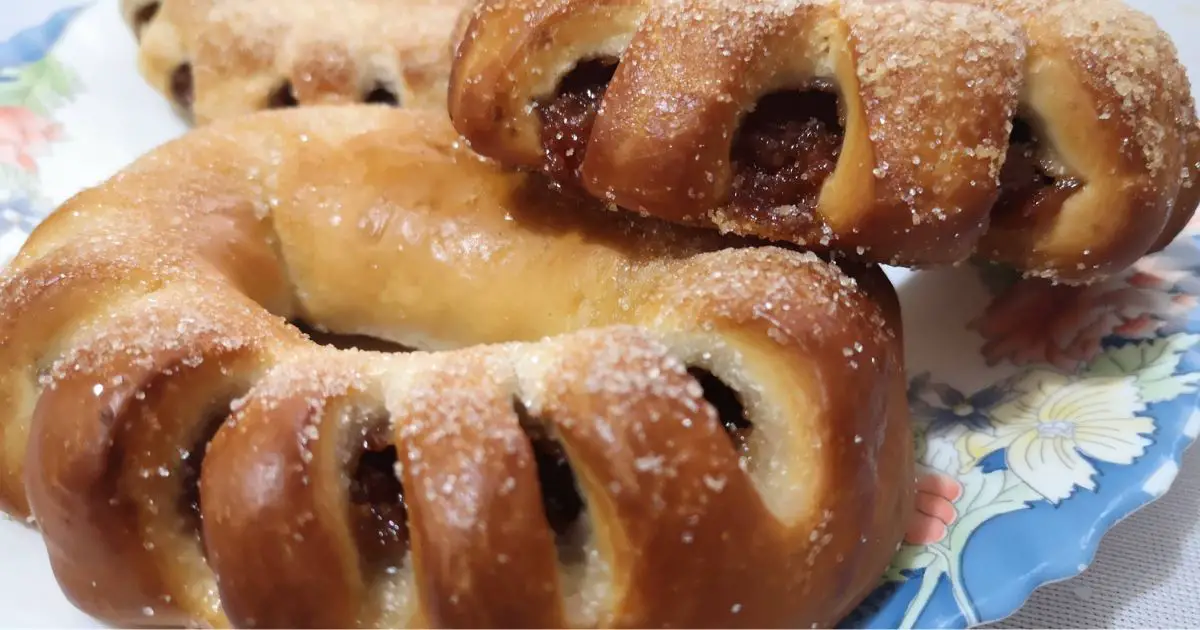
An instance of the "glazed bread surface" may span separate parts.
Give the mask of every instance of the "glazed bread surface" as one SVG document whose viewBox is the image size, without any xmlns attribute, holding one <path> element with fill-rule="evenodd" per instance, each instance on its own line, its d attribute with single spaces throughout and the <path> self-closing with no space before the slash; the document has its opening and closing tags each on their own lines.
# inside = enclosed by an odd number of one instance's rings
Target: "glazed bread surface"
<svg viewBox="0 0 1200 630">
<path fill-rule="evenodd" d="M 373 103 L 445 109 L 446 85 L 452 52 L 452 35 L 462 10 L 471 0 L 121 0 L 122 15 L 139 40 L 138 67 L 145 79 L 183 114 L 199 124 L 264 109 L 319 104 Z"/>
<path fill-rule="evenodd" d="M 146 155 L 106 183 L 77 194 L 39 226 L 0 280 L 0 507 L 16 517 L 35 516 L 63 591 L 84 611 L 114 625 L 319 626 L 831 626 L 873 590 L 902 537 L 911 507 L 913 464 L 896 296 L 879 269 L 839 266 L 784 248 L 750 244 L 601 208 L 596 203 L 551 191 L 536 177 L 504 171 L 464 148 L 443 114 L 365 106 L 318 106 L 213 122 Z M 289 322 L 344 335 L 364 335 L 418 350 L 388 354 L 318 345 Z"/>
<path fill-rule="evenodd" d="M 471 15 L 451 73 L 449 109 L 456 126 L 476 150 L 508 166 L 541 171 L 610 204 L 673 221 L 802 245 L 871 261 L 918 267 L 956 263 L 973 256 L 1061 282 L 1086 283 L 1111 275 L 1170 242 L 1191 218 L 1200 199 L 1200 135 L 1190 85 L 1170 40 L 1151 18 L 1116 0 L 965 0 L 960 2 L 837 0 L 482 0 Z"/>
</svg>

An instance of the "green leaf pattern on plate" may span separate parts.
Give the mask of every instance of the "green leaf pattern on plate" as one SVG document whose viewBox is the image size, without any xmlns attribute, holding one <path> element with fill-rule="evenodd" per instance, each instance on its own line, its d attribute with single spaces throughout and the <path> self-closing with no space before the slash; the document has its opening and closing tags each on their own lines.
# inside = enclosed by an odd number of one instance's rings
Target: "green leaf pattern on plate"
<svg viewBox="0 0 1200 630">
<path fill-rule="evenodd" d="M 53 143 L 62 140 L 61 125 L 53 118 L 56 111 L 73 99 L 81 86 L 76 74 L 52 54 L 51 48 L 76 11 L 64 10 L 55 14 L 42 25 L 28 29 L 0 42 L 0 57 L 16 64 L 0 67 L 0 265 L 4 265 L 14 256 L 33 225 L 50 211 L 52 202 L 44 195 L 38 175 L 38 160 L 45 155 Z"/>
<path fill-rule="evenodd" d="M 1155 427 L 1146 406 L 1198 391 L 1200 373 L 1179 371 L 1183 353 L 1200 342 L 1200 336 L 1183 333 L 1109 348 L 1074 375 L 1040 367 L 1024 370 L 1001 384 L 1003 394 L 990 408 L 974 410 L 987 419 L 986 426 L 941 422 L 933 426 L 918 415 L 918 457 L 923 474 L 950 478 L 961 487 L 961 494 L 953 499 L 954 517 L 937 541 L 908 542 L 898 551 L 886 579 L 902 582 L 919 569 L 920 588 L 907 607 L 901 627 L 914 628 L 942 578 L 946 578 L 967 626 L 980 622 L 962 578 L 963 555 L 975 531 L 991 519 L 1029 507 L 1038 501 L 1061 502 L 1079 490 L 1095 490 L 1095 460 L 1127 465 L 1143 454 Z M 987 466 L 992 455 L 1003 455 L 1005 467 Z M 915 382 L 943 392 L 950 388 L 914 378 Z"/>
<path fill-rule="evenodd" d="M 0 104 L 24 108 L 41 116 L 46 117 L 51 115 L 55 109 L 68 102 L 75 93 L 78 86 L 78 79 L 72 70 L 59 61 L 51 54 L 29 65 L 7 70 L 2 73 L 6 81 L 0 82 Z"/>
</svg>

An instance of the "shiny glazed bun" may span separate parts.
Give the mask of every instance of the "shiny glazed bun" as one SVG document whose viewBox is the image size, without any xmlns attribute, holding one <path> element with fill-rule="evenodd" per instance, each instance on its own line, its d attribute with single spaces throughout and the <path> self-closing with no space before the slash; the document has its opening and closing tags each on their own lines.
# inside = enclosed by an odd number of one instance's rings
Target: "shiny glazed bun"
<svg viewBox="0 0 1200 630">
<path fill-rule="evenodd" d="M 879 270 L 827 263 L 812 254 L 746 243 L 622 213 L 548 190 L 534 177 L 502 170 L 464 148 L 443 114 L 352 105 L 267 112 L 211 123 L 150 153 L 107 182 L 74 196 L 39 226 L 0 280 L 0 507 L 16 517 L 35 516 L 63 591 L 82 610 L 115 625 L 598 627 L 833 625 L 874 589 L 902 536 L 912 504 L 913 460 L 896 296 Z M 419 351 L 390 354 L 318 345 L 288 321 L 343 335 L 366 335 Z"/>
<path fill-rule="evenodd" d="M 139 68 L 146 80 L 184 113 L 200 123 L 265 109 L 318 104 L 372 103 L 444 109 L 454 27 L 468 0 L 122 0 L 122 13 L 139 40 Z"/>
<path fill-rule="evenodd" d="M 793 243 L 872 261 L 914 266 L 956 263 L 973 256 L 1064 282 L 1089 282 L 1116 272 L 1169 242 L 1191 218 L 1199 199 L 1200 132 L 1189 83 L 1171 42 L 1151 19 L 1116 0 L 975 0 L 963 2 L 832 0 L 483 0 L 475 10 L 459 46 L 450 84 L 450 112 L 456 126 L 476 150 L 511 167 L 538 170 L 616 206 L 672 221 Z"/>
</svg>

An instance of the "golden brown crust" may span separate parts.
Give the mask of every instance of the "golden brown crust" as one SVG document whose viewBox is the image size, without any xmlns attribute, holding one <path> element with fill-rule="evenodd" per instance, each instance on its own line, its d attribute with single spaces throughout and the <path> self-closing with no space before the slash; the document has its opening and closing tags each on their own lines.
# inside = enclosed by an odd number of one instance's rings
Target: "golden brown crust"
<svg viewBox="0 0 1200 630">
<path fill-rule="evenodd" d="M 180 452 L 194 458 L 223 413 L 264 357 L 258 339 L 264 332 L 246 307 L 216 302 L 184 310 L 179 291 L 166 290 L 153 301 L 130 305 L 91 332 L 83 333 L 45 376 L 46 385 L 33 418 L 25 488 L 39 499 L 35 508 L 63 589 L 97 617 L 118 624 L 183 625 L 198 622 L 225 626 L 215 578 L 206 565 L 191 515 L 182 507 L 184 465 Z"/>
<path fill-rule="evenodd" d="M 122 14 L 139 39 L 139 68 L 149 83 L 185 114 L 192 115 L 198 123 L 264 109 L 297 105 L 369 102 L 419 107 L 444 108 L 451 52 L 451 35 L 466 0 L 122 0 Z"/>
<path fill-rule="evenodd" d="M 543 188 L 538 179 L 501 170 L 461 147 L 445 115 L 373 108 L 313 107 L 213 123 L 143 157 L 110 181 L 77 195 L 40 225 L 0 279 L 0 506 L 15 516 L 37 515 L 63 590 L 85 611 L 119 625 L 354 626 L 832 626 L 875 586 L 902 535 L 911 504 L 913 464 L 895 294 L 878 268 L 845 271 L 812 255 L 771 247 L 724 249 L 730 239 L 604 210 Z M 320 348 L 285 323 L 297 318 L 340 334 L 367 334 L 426 351 L 482 345 L 441 353 L 383 354 Z M 741 411 L 722 402 L 714 382 L 735 392 Z M 739 444 L 736 449 L 721 423 L 739 423 Z"/>
<path fill-rule="evenodd" d="M 1200 140 L 1189 82 L 1172 43 L 1152 19 L 1116 0 L 1052 2 L 1041 0 L 975 0 L 1017 21 L 1027 35 L 1029 49 L 1021 104 L 1055 149 L 1051 160 L 1083 184 L 1050 218 L 1036 217 L 1013 227 L 1006 221 L 997 221 L 979 245 L 984 257 L 1041 272 L 1074 267 L 1082 277 L 1103 276 L 1126 267 L 1142 255 L 1172 239 L 1192 216 L 1198 204 L 1194 181 L 1200 173 Z"/>
<path fill-rule="evenodd" d="M 1025 273 L 1081 283 L 1113 274 L 1173 238 L 1196 210 L 1200 144 L 1189 83 L 1169 38 L 1148 17 L 1115 0 L 963 0 L 959 2 L 819 0 L 729 2 L 722 0 L 611 0 L 604 2 L 483 0 L 460 43 L 450 81 L 450 112 L 456 126 L 477 150 L 510 166 L 541 170 L 616 205 L 665 219 L 841 252 L 870 261 L 919 266 L 959 262 L 972 255 L 1005 263 Z M 738 141 L 768 97 L 782 90 L 832 90 L 839 96 L 838 131 L 807 130 L 840 145 L 829 167 L 785 176 L 750 167 Z M 598 58 L 616 62 L 610 81 L 596 78 L 594 119 L 573 109 L 565 136 L 578 136 L 575 146 L 549 149 L 544 134 L 570 83 L 564 81 L 581 62 Z M 796 190 L 779 195 L 753 190 L 755 180 L 781 181 Z M 798 124 L 816 116 L 793 105 L 790 115 Z M 562 169 L 559 150 L 571 154 L 578 169 Z M 798 148 L 787 159 L 814 155 L 811 148 Z M 790 168 L 776 154 L 769 169 Z M 1028 146 L 1028 173 L 1017 154 Z M 1022 191 L 1022 178 L 1035 183 Z"/>
</svg>

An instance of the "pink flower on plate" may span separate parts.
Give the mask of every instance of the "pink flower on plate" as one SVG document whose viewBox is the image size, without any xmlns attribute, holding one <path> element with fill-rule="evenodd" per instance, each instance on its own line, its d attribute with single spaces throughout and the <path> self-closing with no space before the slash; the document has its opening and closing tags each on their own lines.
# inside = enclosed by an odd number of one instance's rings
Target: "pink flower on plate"
<svg viewBox="0 0 1200 630">
<path fill-rule="evenodd" d="M 932 473 L 920 477 L 917 482 L 917 492 L 915 504 L 916 512 L 906 531 L 904 539 L 906 543 L 914 545 L 924 545 L 939 542 L 947 536 L 950 526 L 957 520 L 959 516 L 954 504 L 963 494 L 962 484 L 952 477 L 941 473 Z"/>
<path fill-rule="evenodd" d="M 53 141 L 61 136 L 61 126 L 54 121 L 45 118 L 24 107 L 0 106 L 0 164 L 12 164 L 34 174 L 37 170 L 36 158 Z"/>
<path fill-rule="evenodd" d="M 970 326 L 986 339 L 982 355 L 991 366 L 1006 360 L 1018 366 L 1046 363 L 1070 372 L 1094 358 L 1101 352 L 1101 340 L 1114 334 L 1129 338 L 1144 338 L 1154 335 L 1175 314 L 1187 311 L 1196 301 L 1196 296 L 1173 291 L 1173 283 L 1152 270 L 1084 287 L 1055 286 L 1044 280 L 1021 280 L 1000 294 Z"/>
</svg>

